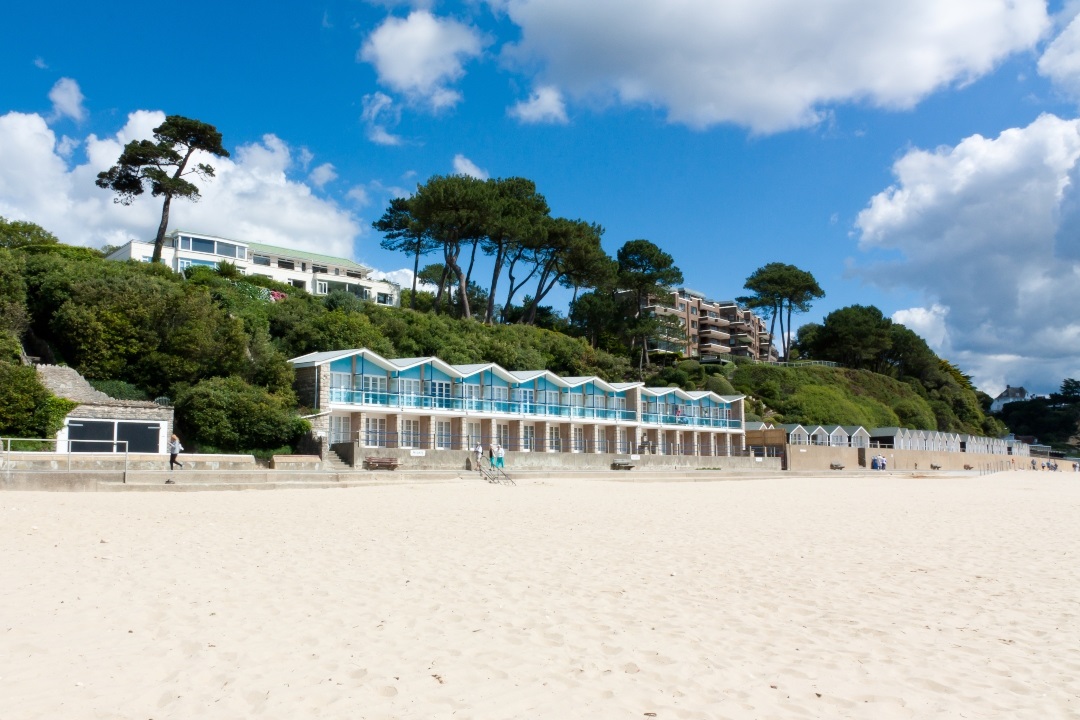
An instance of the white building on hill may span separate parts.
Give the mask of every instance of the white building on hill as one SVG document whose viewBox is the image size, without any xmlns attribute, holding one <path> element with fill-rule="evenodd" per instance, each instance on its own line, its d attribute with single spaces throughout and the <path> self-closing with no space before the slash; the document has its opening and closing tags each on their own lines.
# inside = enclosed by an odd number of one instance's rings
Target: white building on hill
<svg viewBox="0 0 1080 720">
<path fill-rule="evenodd" d="M 347 259 L 254 242 L 244 242 L 180 230 L 166 235 L 161 260 L 176 272 L 181 272 L 193 265 L 215 267 L 222 261 L 233 263 L 243 274 L 264 276 L 318 295 L 325 295 L 338 289 L 382 305 L 397 305 L 400 300 L 400 287 L 393 282 L 371 278 L 372 269 Z M 150 262 L 153 255 L 153 243 L 132 240 L 108 255 L 109 260 L 134 260 Z"/>
</svg>

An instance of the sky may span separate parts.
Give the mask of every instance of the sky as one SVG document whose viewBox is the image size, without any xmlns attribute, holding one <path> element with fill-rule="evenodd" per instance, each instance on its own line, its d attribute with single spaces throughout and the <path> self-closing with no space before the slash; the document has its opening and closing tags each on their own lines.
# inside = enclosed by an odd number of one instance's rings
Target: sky
<svg viewBox="0 0 1080 720">
<path fill-rule="evenodd" d="M 372 225 L 393 197 L 406 196 L 433 174 L 463 173 L 483 178 L 521 176 L 533 180 L 556 216 L 600 223 L 611 256 L 628 240 L 645 238 L 671 253 L 688 287 L 720 301 L 744 294 L 745 278 L 769 261 L 789 263 L 811 272 L 827 294 L 795 323 L 820 322 L 829 312 L 852 304 L 871 305 L 913 329 L 993 396 L 1010 384 L 1039 393 L 1056 391 L 1064 378 L 1080 376 L 1080 0 L 814 0 L 336 0 L 274 4 L 193 0 L 178 6 L 123 2 L 100 4 L 57 0 L 9 6 L 0 33 L 0 217 L 37 222 L 67 243 L 95 247 L 154 237 L 162 203 L 147 194 L 125 208 L 93 183 L 129 140 L 148 137 L 168 113 L 215 124 L 231 157 L 212 160 L 217 177 L 201 184 L 201 201 L 173 203 L 170 227 L 351 257 L 408 286 L 411 261 L 381 248 Z M 562 312 L 568 298 L 551 296 Z"/>
</svg>

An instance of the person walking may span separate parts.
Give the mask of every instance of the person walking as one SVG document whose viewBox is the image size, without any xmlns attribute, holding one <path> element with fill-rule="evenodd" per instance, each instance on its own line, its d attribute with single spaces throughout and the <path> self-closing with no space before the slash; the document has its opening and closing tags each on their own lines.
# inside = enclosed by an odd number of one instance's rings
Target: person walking
<svg viewBox="0 0 1080 720">
<path fill-rule="evenodd" d="M 184 449 L 180 442 L 178 437 L 176 434 L 172 434 L 168 446 L 168 451 L 170 456 L 169 463 L 169 468 L 171 472 L 177 464 L 181 469 L 184 467 L 183 463 L 178 461 L 178 455 Z"/>
<path fill-rule="evenodd" d="M 496 468 L 504 468 L 504 462 L 505 452 L 503 447 L 499 443 L 496 448 Z"/>
</svg>

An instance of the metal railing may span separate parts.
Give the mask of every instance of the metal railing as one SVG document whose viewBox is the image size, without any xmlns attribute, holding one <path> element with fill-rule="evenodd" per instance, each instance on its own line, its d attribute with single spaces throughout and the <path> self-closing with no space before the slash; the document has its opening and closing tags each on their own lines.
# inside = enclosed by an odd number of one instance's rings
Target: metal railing
<svg viewBox="0 0 1080 720">
<path fill-rule="evenodd" d="M 7 470 L 15 469 L 15 458 L 29 464 L 28 472 L 38 472 L 55 471 L 51 467 L 46 470 L 37 470 L 33 468 L 35 456 L 39 458 L 55 455 L 65 458 L 63 470 L 70 472 L 72 468 L 72 456 L 87 457 L 98 460 L 105 458 L 117 460 L 122 456 L 125 479 L 129 468 L 129 443 L 125 440 L 66 440 L 31 438 L 8 438 L 0 437 L 0 468 Z M 95 451 L 103 446 L 109 448 Z"/>
<path fill-rule="evenodd" d="M 331 388 L 329 392 L 332 403 L 400 410 L 446 410 L 450 411 L 494 413 L 523 418 L 559 418 L 634 422 L 638 420 L 638 412 L 623 408 L 609 408 L 513 400 L 499 400 L 402 393 Z M 741 427 L 741 421 L 730 419 L 677 413 L 674 407 L 668 407 L 660 412 L 655 411 L 642 413 L 642 422 L 723 429 Z M 696 407 L 688 407 L 685 413 L 695 412 Z"/>
<path fill-rule="evenodd" d="M 482 448 L 482 464 L 488 464 L 488 453 L 492 444 L 499 444 L 509 452 L 562 453 L 567 445 L 570 452 L 585 454 L 638 454 L 680 456 L 735 457 L 747 456 L 776 457 L 782 452 L 782 446 L 759 446 L 747 449 L 692 442 L 672 442 L 666 439 L 633 441 L 627 439 L 610 441 L 606 438 L 554 438 L 537 436 L 532 438 L 501 437 L 486 435 L 468 435 L 382 431 L 353 431 L 350 441 L 362 451 L 375 449 L 438 450 L 474 452 L 478 442 Z M 346 442 L 341 438 L 333 438 L 331 443 Z"/>
</svg>

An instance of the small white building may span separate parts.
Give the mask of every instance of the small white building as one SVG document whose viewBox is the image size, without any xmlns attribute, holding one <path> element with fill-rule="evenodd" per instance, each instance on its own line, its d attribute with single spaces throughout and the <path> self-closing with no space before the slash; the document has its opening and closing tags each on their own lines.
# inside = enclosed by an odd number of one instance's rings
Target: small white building
<svg viewBox="0 0 1080 720">
<path fill-rule="evenodd" d="M 317 295 L 325 295 L 336 290 L 342 290 L 382 305 L 395 306 L 400 303 L 400 287 L 393 282 L 371 278 L 372 269 L 348 259 L 255 242 L 239 241 L 177 229 L 166 236 L 160 260 L 179 273 L 194 265 L 213 267 L 224 261 L 234 264 L 242 274 L 267 277 Z M 107 256 L 111 260 L 133 260 L 150 262 L 153 255 L 154 243 L 131 240 Z"/>
</svg>

